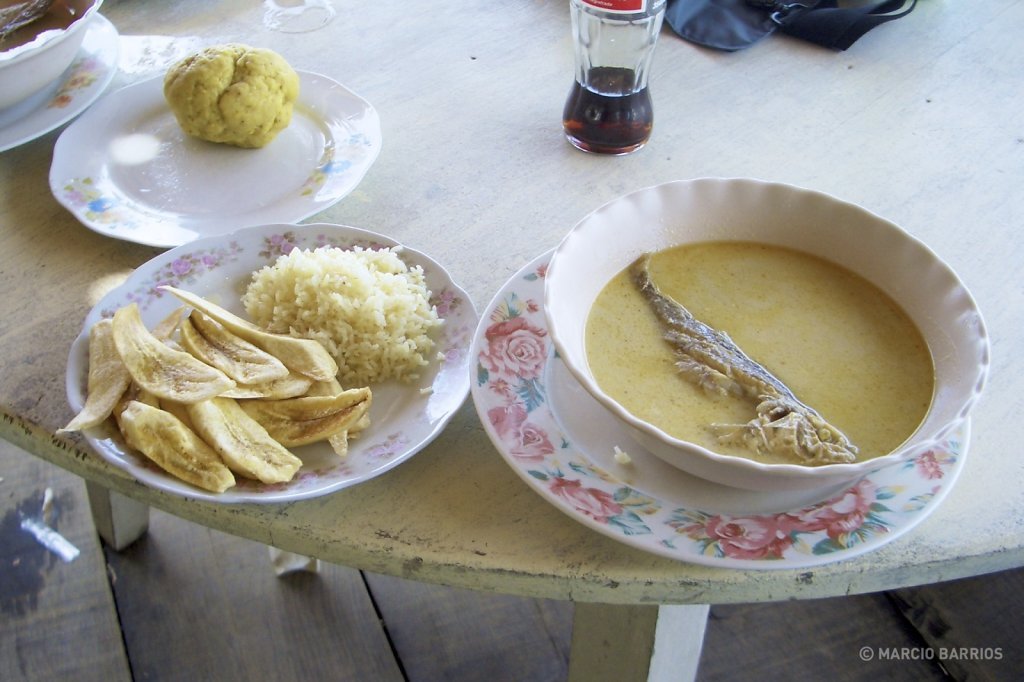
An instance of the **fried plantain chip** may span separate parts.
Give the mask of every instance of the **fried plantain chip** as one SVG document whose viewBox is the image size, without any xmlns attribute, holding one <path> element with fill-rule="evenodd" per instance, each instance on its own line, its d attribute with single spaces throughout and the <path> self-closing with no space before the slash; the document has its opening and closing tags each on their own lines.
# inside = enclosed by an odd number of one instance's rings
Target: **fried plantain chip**
<svg viewBox="0 0 1024 682">
<path fill-rule="evenodd" d="M 370 422 L 369 413 L 367 412 L 348 429 L 349 437 L 352 438 L 356 438 L 360 432 L 364 430 L 370 426 Z"/>
<path fill-rule="evenodd" d="M 115 407 L 112 413 L 118 428 L 123 435 L 124 429 L 121 420 L 121 416 L 129 404 L 135 400 L 151 407 L 160 408 L 160 402 L 158 398 L 141 387 L 136 382 L 132 381 L 130 385 Z"/>
<path fill-rule="evenodd" d="M 290 373 L 287 367 L 277 358 L 239 337 L 200 311 L 194 310 L 189 317 L 181 321 L 179 328 L 179 339 L 183 348 L 202 361 L 219 369 L 239 384 L 262 384 L 287 377 Z"/>
<path fill-rule="evenodd" d="M 349 389 L 336 396 L 309 396 L 277 401 L 266 401 L 260 400 L 242 401 L 238 404 L 249 416 L 262 425 L 275 440 L 288 448 L 328 439 L 356 425 L 366 415 L 372 401 L 372 394 L 369 388 Z"/>
<path fill-rule="evenodd" d="M 119 417 L 121 412 L 127 407 L 128 403 L 135 401 L 141 402 L 153 407 L 160 407 L 160 400 L 154 395 L 147 391 L 133 380 L 113 411 L 114 417 Z"/>
<path fill-rule="evenodd" d="M 162 341 L 166 341 L 171 338 L 178 326 L 186 310 L 185 306 L 181 306 L 176 309 L 154 326 L 151 332 L 155 337 Z"/>
<path fill-rule="evenodd" d="M 238 384 L 234 388 L 222 393 L 220 397 L 240 399 L 262 399 L 277 400 L 297 397 L 306 395 L 313 381 L 307 377 L 292 372 L 284 378 L 261 384 Z"/>
<path fill-rule="evenodd" d="M 129 401 L 120 415 L 121 428 L 126 442 L 173 476 L 205 490 L 219 493 L 234 485 L 235 478 L 216 452 L 178 419 L 168 412 L 137 401 Z"/>
<path fill-rule="evenodd" d="M 338 456 L 343 458 L 347 456 L 349 447 L 349 442 L 353 439 L 357 438 L 362 430 L 366 429 L 370 424 L 369 412 L 366 412 L 352 425 L 346 429 L 332 435 L 327 439 L 329 444 Z"/>
<path fill-rule="evenodd" d="M 111 319 L 107 318 L 95 323 L 89 331 L 89 359 L 86 401 L 81 411 L 63 428 L 56 433 L 79 431 L 98 425 L 108 418 L 130 384 L 132 378 L 120 357 L 113 339 L 113 324 Z"/>
<path fill-rule="evenodd" d="M 343 458 L 347 456 L 348 452 L 349 434 L 348 430 L 343 430 L 328 437 L 328 442 L 335 454 Z"/>
<path fill-rule="evenodd" d="M 159 288 L 173 294 L 187 304 L 211 317 L 232 332 L 276 357 L 293 371 L 316 380 L 325 381 L 336 377 L 338 370 L 337 363 L 318 341 L 267 332 L 256 325 L 192 293 L 166 285 Z"/>
<path fill-rule="evenodd" d="M 272 438 L 263 427 L 244 412 L 235 400 L 227 398 L 214 398 L 188 405 L 187 410 L 196 431 L 221 457 L 227 466 L 237 474 L 266 483 L 276 483 L 290 481 L 301 466 L 301 460 Z"/>
<path fill-rule="evenodd" d="M 234 386 L 235 382 L 221 371 L 202 362 L 186 352 L 173 349 L 153 335 L 143 324 L 137 304 L 133 303 L 119 309 L 113 317 L 113 338 L 120 356 L 132 378 L 142 387 L 158 397 L 185 403 L 196 402 L 216 396 Z"/>
<path fill-rule="evenodd" d="M 185 426 L 194 431 L 190 416 L 188 415 L 186 403 L 177 402 L 163 399 L 159 399 L 157 405 L 161 409 L 171 414 L 180 420 Z"/>
<path fill-rule="evenodd" d="M 335 377 L 325 381 L 316 381 L 310 386 L 306 395 L 313 396 L 331 396 L 340 394 L 344 390 L 339 381 Z"/>
<path fill-rule="evenodd" d="M 323 418 L 365 403 L 364 407 L 368 408 L 372 399 L 372 393 L 369 387 L 345 390 L 336 395 L 324 396 L 313 396 L 307 395 L 288 399 L 274 400 L 244 401 L 246 405 L 257 406 L 263 413 L 294 421 L 302 421 Z"/>
</svg>

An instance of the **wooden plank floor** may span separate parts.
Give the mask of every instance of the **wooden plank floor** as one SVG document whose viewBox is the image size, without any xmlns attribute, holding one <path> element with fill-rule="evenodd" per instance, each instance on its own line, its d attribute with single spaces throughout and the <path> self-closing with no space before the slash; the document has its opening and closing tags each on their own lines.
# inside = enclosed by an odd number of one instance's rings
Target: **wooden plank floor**
<svg viewBox="0 0 1024 682">
<path fill-rule="evenodd" d="M 319 572 L 295 572 L 277 577 L 267 547 L 219 533 L 153 510 L 148 536 L 120 554 L 102 547 L 95 537 L 82 481 L 0 441 L 0 680 L 291 680 L 295 679 L 447 682 L 562 681 L 567 676 L 572 609 L 569 603 L 472 592 L 422 584 L 321 563 Z M 698 675 L 700 682 L 760 680 L 1024 680 L 1024 571 L 1012 571 L 934 586 L 838 599 L 713 607 Z M 39 514 L 47 488 L 54 494 L 48 521 L 82 552 L 73 561 L 63 562 L 20 528 L 20 518 Z M 943 661 L 925 660 L 928 645 L 963 654 Z M 875 655 L 869 662 L 860 657 L 864 647 Z"/>
</svg>

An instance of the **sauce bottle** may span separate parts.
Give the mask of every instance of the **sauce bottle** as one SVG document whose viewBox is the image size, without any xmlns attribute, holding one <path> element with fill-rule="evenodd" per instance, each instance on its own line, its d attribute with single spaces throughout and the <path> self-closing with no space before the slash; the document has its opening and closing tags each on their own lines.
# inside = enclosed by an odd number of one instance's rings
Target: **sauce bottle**
<svg viewBox="0 0 1024 682">
<path fill-rule="evenodd" d="M 666 0 L 569 0 L 575 51 L 575 80 L 564 107 L 563 126 L 566 137 L 575 147 L 588 152 L 618 155 L 627 154 L 641 148 L 649 138 L 653 123 L 653 110 L 648 85 L 648 73 L 665 12 Z"/>
</svg>

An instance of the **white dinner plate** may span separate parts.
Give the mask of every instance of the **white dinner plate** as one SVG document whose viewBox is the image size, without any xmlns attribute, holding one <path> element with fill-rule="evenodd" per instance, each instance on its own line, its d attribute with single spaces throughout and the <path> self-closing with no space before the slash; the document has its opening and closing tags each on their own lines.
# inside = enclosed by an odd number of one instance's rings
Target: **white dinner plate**
<svg viewBox="0 0 1024 682">
<path fill-rule="evenodd" d="M 10 149 L 35 139 L 57 128 L 80 114 L 100 96 L 116 75 L 119 50 L 119 38 L 115 27 L 102 15 L 96 14 L 91 20 L 79 51 L 69 67 L 51 86 L 14 105 L 0 111 L 0 152 Z"/>
<path fill-rule="evenodd" d="M 470 353 L 475 368 L 471 394 L 487 434 L 511 468 L 543 498 L 585 526 L 636 548 L 674 559 L 711 566 L 751 569 L 805 568 L 855 556 L 881 546 L 914 527 L 938 506 L 956 481 L 966 457 L 970 423 L 965 421 L 942 446 L 903 463 L 874 471 L 856 483 L 827 489 L 775 492 L 760 492 L 736 489 L 701 480 L 661 460 L 643 448 L 618 421 L 580 385 L 555 354 L 543 310 L 545 272 L 551 256 L 551 251 L 535 259 L 507 282 L 484 311 Z M 626 454 L 627 462 L 616 459 L 617 449 Z"/>
<path fill-rule="evenodd" d="M 185 497 L 226 503 L 249 502 L 288 502 L 319 496 L 371 479 L 395 467 L 430 443 L 442 430 L 467 397 L 470 383 L 468 348 L 479 319 L 468 295 L 452 281 L 445 269 L 425 254 L 403 246 L 399 256 L 410 266 L 421 265 L 442 325 L 432 334 L 437 346 L 417 381 L 405 384 L 392 380 L 372 385 L 371 425 L 351 441 L 347 457 L 337 457 L 326 442 L 291 449 L 304 463 L 292 482 L 269 485 L 238 478 L 236 486 L 220 494 L 206 492 L 174 478 L 125 445 L 117 429 L 108 423 L 87 432 L 85 437 L 101 458 L 128 471 L 146 485 Z M 123 284 L 104 296 L 86 317 L 83 330 L 71 347 L 66 377 L 69 404 L 77 413 L 84 403 L 88 369 L 88 331 L 95 322 L 131 302 L 138 303 L 144 322 L 151 327 L 181 305 L 175 297 L 157 288 L 167 284 L 191 291 L 245 317 L 240 301 L 252 273 L 292 249 L 324 246 L 378 248 L 399 245 L 392 238 L 357 228 L 324 224 L 279 224 L 247 228 L 228 235 L 209 237 L 165 252 L 135 270 Z"/>
<path fill-rule="evenodd" d="M 247 226 L 300 221 L 335 204 L 357 186 L 379 154 L 381 143 L 380 119 L 371 105 L 336 81 L 319 74 L 300 71 L 300 93 L 290 125 L 262 149 L 245 149 L 198 140 L 184 133 L 164 100 L 162 76 L 139 82 L 108 94 L 65 130 L 56 143 L 49 178 L 52 194 L 87 227 L 107 236 L 159 247 L 178 246 L 203 237 L 225 234 Z"/>
</svg>

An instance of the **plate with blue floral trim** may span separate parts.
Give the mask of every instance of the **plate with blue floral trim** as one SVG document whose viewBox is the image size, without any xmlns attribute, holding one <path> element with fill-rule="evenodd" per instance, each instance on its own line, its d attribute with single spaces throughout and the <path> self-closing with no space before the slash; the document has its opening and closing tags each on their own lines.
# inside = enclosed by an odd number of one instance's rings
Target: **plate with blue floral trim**
<svg viewBox="0 0 1024 682">
<path fill-rule="evenodd" d="M 378 156 L 382 142 L 379 115 L 369 103 L 339 83 L 321 74 L 299 71 L 300 92 L 290 124 L 262 149 L 245 149 L 204 141 L 185 135 L 164 99 L 162 77 L 151 78 L 106 94 L 58 137 L 48 178 L 55 198 L 87 227 L 103 235 L 152 246 L 173 247 L 204 237 L 226 234 L 246 226 L 298 222 L 337 203 L 354 190 Z"/>
<path fill-rule="evenodd" d="M 854 483 L 826 489 L 778 492 L 746 491 L 704 481 L 671 466 L 644 449 L 615 418 L 580 386 L 558 358 L 549 336 L 543 308 L 544 280 L 551 251 L 529 263 L 506 283 L 483 312 L 469 355 L 473 364 L 472 398 L 487 434 L 507 463 L 539 495 L 578 522 L 627 545 L 672 559 L 710 566 L 749 569 L 805 568 L 853 557 L 888 543 L 917 525 L 941 503 L 959 476 L 967 455 L 970 422 L 965 420 L 941 446 L 904 463 L 877 470 Z"/>
<path fill-rule="evenodd" d="M 351 227 L 323 224 L 274 224 L 243 229 L 228 235 L 210 237 L 166 251 L 135 270 L 125 282 L 102 298 L 86 317 L 82 331 L 72 345 L 65 378 L 69 405 L 76 413 L 84 404 L 88 370 L 88 331 L 97 320 L 112 316 L 117 309 L 132 302 L 138 304 L 144 322 L 151 327 L 181 306 L 179 300 L 159 288 L 167 284 L 190 291 L 245 317 L 240 300 L 253 272 L 295 248 L 309 249 L 324 246 L 369 248 L 400 247 L 398 254 L 409 267 L 421 266 L 434 306 L 444 323 L 431 334 L 435 344 L 428 364 L 411 384 L 390 380 L 371 385 L 374 400 L 370 410 L 371 425 L 350 441 L 347 457 L 339 458 L 325 441 L 291 449 L 304 463 L 291 482 L 268 485 L 238 477 L 236 486 L 218 494 L 200 490 L 169 475 L 126 444 L 111 421 L 84 433 L 87 441 L 101 458 L 125 470 L 146 485 L 183 497 L 226 503 L 290 502 L 330 493 L 381 475 L 414 455 L 436 438 L 465 401 L 470 387 L 469 345 L 479 320 L 468 294 L 455 284 L 442 266 L 428 256 L 377 233 Z"/>
</svg>

